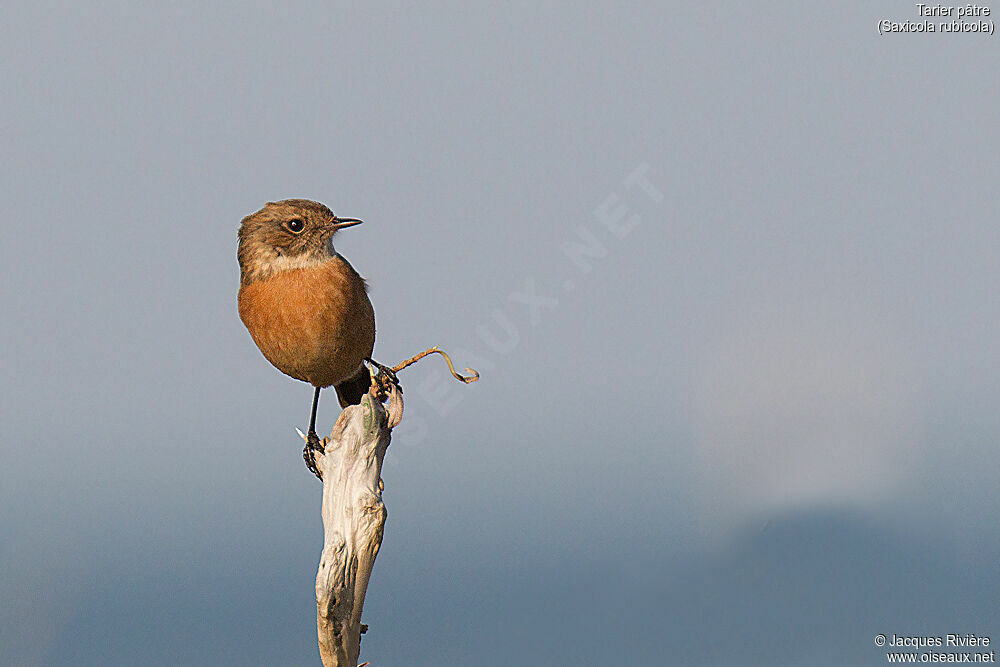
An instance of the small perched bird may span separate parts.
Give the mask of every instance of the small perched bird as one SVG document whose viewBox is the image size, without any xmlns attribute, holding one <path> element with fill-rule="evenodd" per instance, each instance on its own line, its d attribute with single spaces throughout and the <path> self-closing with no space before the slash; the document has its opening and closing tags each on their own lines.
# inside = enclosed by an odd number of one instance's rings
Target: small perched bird
<svg viewBox="0 0 1000 667">
<path fill-rule="evenodd" d="M 321 388 L 334 386 L 342 407 L 359 403 L 371 384 L 370 374 L 364 362 L 371 359 L 375 338 L 375 320 L 365 281 L 334 248 L 333 237 L 338 230 L 360 224 L 361 220 L 337 217 L 326 205 L 304 199 L 290 199 L 267 203 L 262 209 L 242 219 L 238 234 L 238 258 L 241 274 L 238 302 L 239 315 L 264 357 L 285 374 L 315 386 L 305 457 L 310 469 L 319 476 L 315 468 L 314 454 L 321 446 L 315 431 L 316 412 Z"/>
</svg>

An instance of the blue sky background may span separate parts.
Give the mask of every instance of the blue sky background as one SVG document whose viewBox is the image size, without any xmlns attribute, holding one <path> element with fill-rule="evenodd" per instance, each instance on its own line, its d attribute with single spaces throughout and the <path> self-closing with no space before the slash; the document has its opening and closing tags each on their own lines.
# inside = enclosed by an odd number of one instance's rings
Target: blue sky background
<svg viewBox="0 0 1000 667">
<path fill-rule="evenodd" d="M 260 356 L 236 315 L 238 220 L 268 200 L 305 195 L 368 223 L 339 236 L 338 248 L 370 282 L 379 328 L 376 357 L 390 363 L 437 344 L 482 372 L 482 382 L 463 388 L 431 360 L 404 372 L 408 408 L 384 469 L 389 522 L 367 597 L 362 658 L 375 665 L 882 664 L 874 635 L 974 633 L 999 639 L 1000 359 L 997 37 L 978 35 L 878 35 L 879 19 L 918 19 L 913 3 L 743 4 L 546 4 L 336 7 L 317 3 L 11 4 L 0 29 L 3 180 L 0 466 L 0 663 L 17 665 L 208 664 L 302 665 L 317 662 L 313 584 L 322 538 L 319 483 L 303 468 L 295 426 L 306 426 L 311 389 L 278 373 Z M 337 413 L 328 396 L 319 415 L 328 429 Z"/>
</svg>

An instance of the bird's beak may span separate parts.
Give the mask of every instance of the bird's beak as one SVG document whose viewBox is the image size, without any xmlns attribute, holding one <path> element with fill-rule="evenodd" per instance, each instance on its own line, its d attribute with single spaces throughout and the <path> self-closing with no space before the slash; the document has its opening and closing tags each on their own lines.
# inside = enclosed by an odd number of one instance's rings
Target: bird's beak
<svg viewBox="0 0 1000 667">
<path fill-rule="evenodd" d="M 331 231 L 335 231 L 360 224 L 364 221 L 358 219 L 346 218 L 334 218 L 329 227 Z"/>
</svg>

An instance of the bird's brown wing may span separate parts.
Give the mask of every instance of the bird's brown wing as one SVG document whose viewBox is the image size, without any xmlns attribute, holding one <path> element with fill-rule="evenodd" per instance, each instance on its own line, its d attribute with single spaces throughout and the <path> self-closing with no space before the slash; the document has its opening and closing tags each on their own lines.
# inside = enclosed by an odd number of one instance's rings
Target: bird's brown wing
<svg viewBox="0 0 1000 667">
<path fill-rule="evenodd" d="M 360 404 L 362 397 L 368 392 L 371 385 L 371 379 L 369 371 L 366 365 L 362 364 L 357 373 L 348 379 L 335 385 L 336 391 L 341 407 L 345 408 L 349 405 L 356 404 Z"/>
</svg>

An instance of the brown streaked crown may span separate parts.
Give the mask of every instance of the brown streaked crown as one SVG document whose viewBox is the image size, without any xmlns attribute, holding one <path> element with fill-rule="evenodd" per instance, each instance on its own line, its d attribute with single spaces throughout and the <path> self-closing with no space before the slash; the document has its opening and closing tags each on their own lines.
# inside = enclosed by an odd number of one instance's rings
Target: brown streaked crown
<svg viewBox="0 0 1000 667">
<path fill-rule="evenodd" d="M 241 271 L 241 281 L 245 284 L 264 277 L 283 267 L 292 267 L 312 261 L 322 261 L 332 256 L 332 247 L 329 240 L 335 230 L 329 226 L 336 216 L 328 207 L 318 202 L 305 199 L 287 199 L 275 202 L 268 202 L 262 209 L 242 219 L 238 235 L 238 259 Z"/>
</svg>

